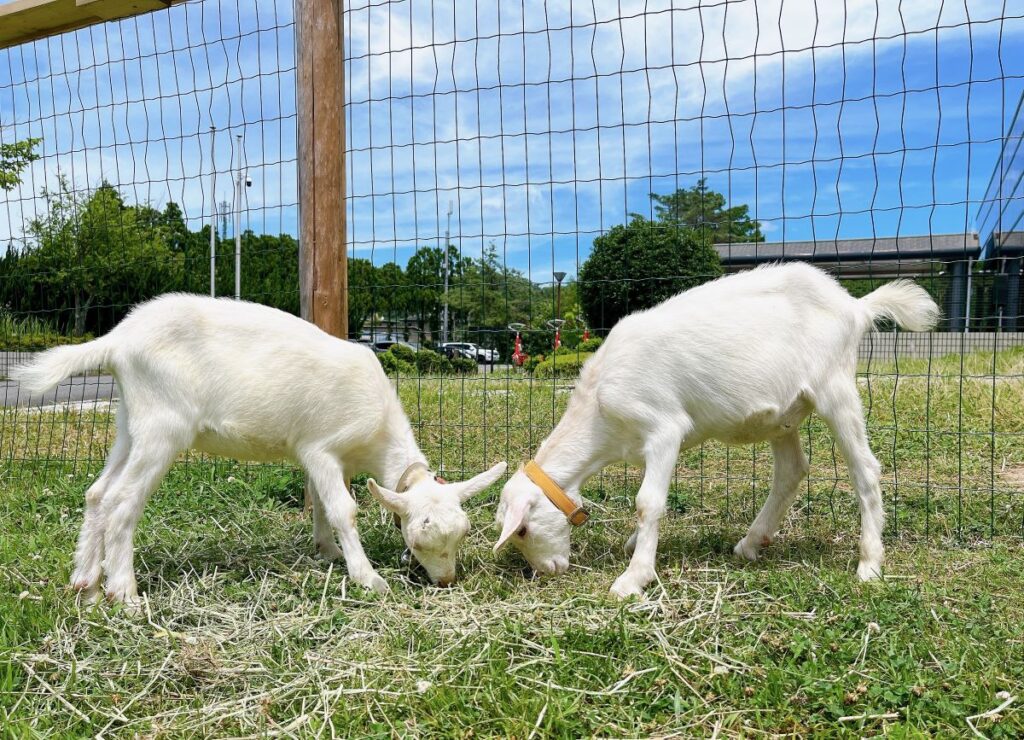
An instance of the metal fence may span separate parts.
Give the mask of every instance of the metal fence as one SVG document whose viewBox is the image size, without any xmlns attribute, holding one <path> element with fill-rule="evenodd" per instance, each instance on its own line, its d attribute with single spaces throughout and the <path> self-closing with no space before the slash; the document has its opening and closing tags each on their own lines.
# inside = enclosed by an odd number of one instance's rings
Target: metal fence
<svg viewBox="0 0 1024 740">
<path fill-rule="evenodd" d="M 446 341 L 475 345 L 450 351 L 498 357 L 474 375 L 449 374 L 431 357 L 397 375 L 398 389 L 431 462 L 456 475 L 504 457 L 514 463 L 528 457 L 562 414 L 573 380 L 514 365 L 517 329 L 525 354 L 550 358 L 556 334 L 571 355 L 586 335 L 601 336 L 618 316 L 677 289 L 764 261 L 807 259 L 832 272 L 857 296 L 898 275 L 917 278 L 945 308 L 941 331 L 930 335 L 871 333 L 862 344 L 859 369 L 873 447 L 882 464 L 891 533 L 969 537 L 1024 533 L 1024 326 L 1020 294 L 1021 250 L 1011 234 L 1020 202 L 1019 102 L 1024 86 L 1024 14 L 997 4 L 727 0 L 713 3 L 349 3 L 344 12 L 350 336 L 384 346 L 396 342 L 438 349 Z M 38 153 L 0 211 L 0 236 L 11 245 L 0 272 L 1 340 L 10 352 L 33 352 L 79 332 L 105 332 L 136 302 L 166 290 L 209 291 L 212 238 L 218 295 L 234 292 L 235 236 L 240 237 L 240 297 L 298 312 L 294 22 L 291 4 L 207 0 L 0 51 L 0 109 L 3 143 L 39 137 Z M 95 471 L 111 436 L 112 378 L 77 378 L 44 399 L 23 399 L 8 382 L 0 426 L 0 454 L 9 478 Z M 756 512 L 770 479 L 770 451 L 708 444 L 681 455 L 671 503 L 703 526 L 722 526 Z M 823 425 L 812 418 L 804 432 L 812 469 L 799 512 L 844 526 L 857 515 L 842 464 Z M 589 497 L 625 507 L 639 484 L 639 470 L 610 467 L 584 491 Z M 618 272 L 596 273 L 595 251 L 615 233 L 640 234 L 642 248 L 620 252 Z M 686 259 L 713 243 L 714 265 Z"/>
</svg>

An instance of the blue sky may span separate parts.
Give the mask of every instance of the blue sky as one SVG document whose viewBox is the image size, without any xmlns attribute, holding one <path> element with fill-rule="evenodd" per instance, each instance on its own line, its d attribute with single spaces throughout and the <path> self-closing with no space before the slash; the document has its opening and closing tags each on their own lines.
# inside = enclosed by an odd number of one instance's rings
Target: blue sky
<svg viewBox="0 0 1024 740">
<path fill-rule="evenodd" d="M 1024 82 L 1024 9 L 996 2 L 921 0 L 896 4 L 857 0 L 685 0 L 676 3 L 624 2 L 567 3 L 350 3 L 346 10 L 350 245 L 357 255 L 404 263 L 417 246 L 441 244 L 450 201 L 452 241 L 471 257 L 492 242 L 507 263 L 544 282 L 558 269 L 575 274 L 595 236 L 635 212 L 650 213 L 649 194 L 691 185 L 702 175 L 734 203 L 748 203 L 770 241 L 926 234 L 970 230 Z M 110 179 L 132 200 L 181 203 L 194 226 L 210 217 L 210 124 L 217 125 L 217 200 L 231 199 L 227 175 L 236 133 L 244 133 L 244 158 L 255 186 L 246 193 L 246 224 L 257 231 L 296 233 L 294 50 L 291 2 L 201 2 L 0 52 L 0 121 L 3 140 L 42 135 L 44 157 L 0 210 L 0 238 L 16 237 L 40 204 L 35 194 L 61 170 L 81 188 Z"/>
</svg>

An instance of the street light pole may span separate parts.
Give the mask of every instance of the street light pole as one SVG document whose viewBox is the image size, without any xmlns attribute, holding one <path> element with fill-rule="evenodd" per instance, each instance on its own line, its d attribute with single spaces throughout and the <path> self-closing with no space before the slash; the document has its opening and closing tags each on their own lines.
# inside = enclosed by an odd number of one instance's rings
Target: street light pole
<svg viewBox="0 0 1024 740">
<path fill-rule="evenodd" d="M 554 272 L 553 275 L 557 282 L 556 293 L 556 319 L 561 319 L 561 309 L 560 294 L 562 282 L 566 276 L 566 272 Z"/>
<path fill-rule="evenodd" d="M 236 202 L 235 213 L 235 299 L 239 301 L 241 290 L 241 232 L 242 182 L 242 134 L 237 134 L 237 146 L 238 154 L 235 189 L 235 196 Z"/>
<path fill-rule="evenodd" d="M 215 278 L 216 270 L 216 224 L 217 212 L 216 191 L 215 193 L 216 184 L 215 139 L 216 127 L 211 125 L 210 129 L 211 133 L 211 198 L 212 204 L 211 211 L 210 234 L 210 293 L 211 297 L 215 297 L 216 293 L 216 282 Z"/>
<path fill-rule="evenodd" d="M 450 222 L 453 209 L 453 204 L 450 199 L 447 214 L 447 223 L 445 237 L 445 243 L 443 249 L 444 289 L 444 301 L 442 315 L 442 343 L 448 342 L 449 309 L 448 302 L 449 274 L 449 261 L 448 257 L 450 241 Z"/>
</svg>

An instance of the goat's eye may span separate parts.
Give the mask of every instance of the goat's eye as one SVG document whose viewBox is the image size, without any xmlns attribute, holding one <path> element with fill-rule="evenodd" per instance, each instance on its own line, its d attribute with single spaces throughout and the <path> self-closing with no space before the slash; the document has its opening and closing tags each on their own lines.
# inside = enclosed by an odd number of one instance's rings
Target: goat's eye
<svg viewBox="0 0 1024 740">
<path fill-rule="evenodd" d="M 521 538 L 526 536 L 527 532 L 527 527 L 528 526 L 524 525 L 516 532 L 517 536 Z"/>
</svg>

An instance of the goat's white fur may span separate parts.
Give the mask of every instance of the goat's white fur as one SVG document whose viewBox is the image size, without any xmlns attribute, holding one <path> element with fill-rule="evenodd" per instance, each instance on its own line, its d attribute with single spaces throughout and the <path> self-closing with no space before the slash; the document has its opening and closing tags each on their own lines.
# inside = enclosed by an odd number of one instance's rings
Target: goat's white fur
<svg viewBox="0 0 1024 740">
<path fill-rule="evenodd" d="M 412 463 L 426 463 L 392 384 L 369 348 L 333 338 L 310 323 L 278 310 L 246 302 L 172 293 L 136 307 L 113 331 L 95 341 L 52 349 L 13 373 L 25 392 L 42 393 L 70 375 L 101 367 L 110 370 L 122 391 L 116 421 L 117 435 L 102 473 L 87 491 L 84 522 L 77 547 L 72 585 L 92 599 L 98 595 L 104 570 L 108 599 L 136 601 L 132 539 L 145 503 L 179 453 L 188 449 L 253 461 L 292 459 L 305 469 L 313 486 L 314 541 L 325 558 L 345 557 L 351 579 L 378 592 L 388 588 L 364 554 L 355 526 L 356 506 L 346 482 L 354 473 L 369 472 L 384 484 L 368 481 L 371 492 L 385 507 L 399 515 L 405 541 L 435 583 L 447 584 L 456 578 L 456 550 L 470 527 L 460 503 L 494 483 L 507 467 L 502 463 L 464 483 L 440 484 L 424 470 L 400 496 L 391 490 Z"/>
<path fill-rule="evenodd" d="M 644 465 L 645 475 L 636 499 L 638 526 L 627 544 L 631 563 L 610 589 L 619 598 L 639 594 L 654 577 L 659 521 L 665 512 L 668 489 L 680 451 L 712 438 L 734 445 L 770 440 L 775 463 L 770 496 L 734 552 L 751 560 L 774 538 L 808 470 L 798 432 L 802 420 L 814 409 L 828 423 L 848 465 L 861 510 L 860 579 L 879 577 L 885 556 L 881 539 L 883 516 L 879 464 L 869 448 L 855 375 L 858 347 L 864 333 L 880 318 L 889 318 L 910 331 L 932 329 L 940 312 L 925 290 L 908 281 L 892 281 L 858 301 L 822 271 L 803 263 L 759 268 L 704 284 L 618 322 L 596 354 L 584 366 L 563 418 L 537 451 L 536 462 L 579 503 L 581 485 L 608 464 L 624 460 Z M 539 573 L 561 573 L 569 566 L 569 523 L 521 470 L 506 482 L 496 515 L 502 530 L 494 550 L 511 540 Z"/>
</svg>

